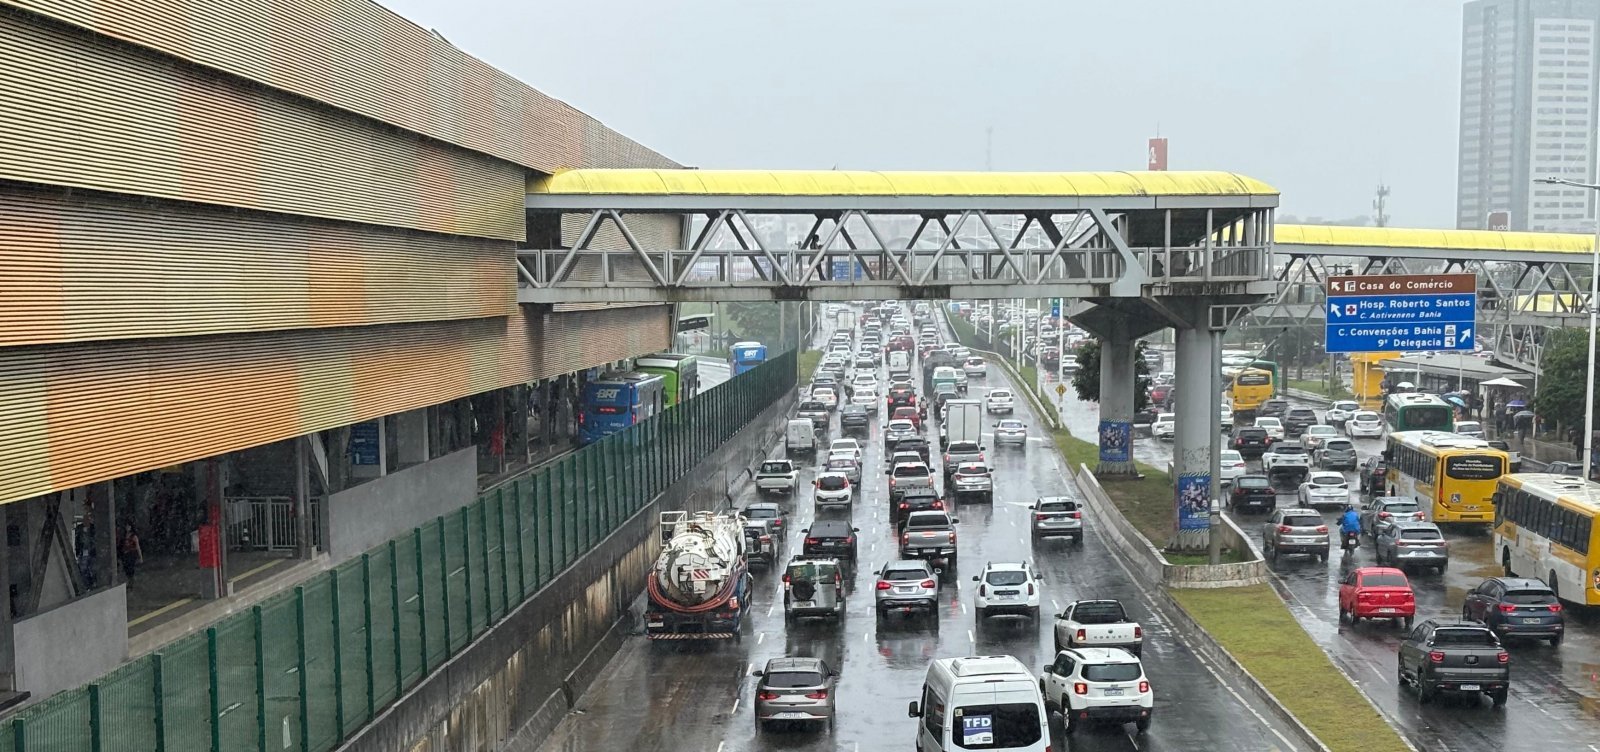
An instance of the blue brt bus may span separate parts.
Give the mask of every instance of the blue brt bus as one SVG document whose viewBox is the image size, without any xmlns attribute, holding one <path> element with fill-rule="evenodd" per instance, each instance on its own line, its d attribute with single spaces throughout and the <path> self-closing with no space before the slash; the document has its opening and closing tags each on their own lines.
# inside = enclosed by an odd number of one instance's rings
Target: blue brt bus
<svg viewBox="0 0 1600 752">
<path fill-rule="evenodd" d="M 767 349 L 764 344 L 752 341 L 736 342 L 731 349 L 733 375 L 739 375 L 755 368 L 767 360 Z"/>
<path fill-rule="evenodd" d="M 579 440 L 582 445 L 587 445 L 609 435 L 624 430 L 660 413 L 665 407 L 665 381 L 660 375 L 634 372 L 607 372 L 584 386 L 579 411 Z"/>
</svg>

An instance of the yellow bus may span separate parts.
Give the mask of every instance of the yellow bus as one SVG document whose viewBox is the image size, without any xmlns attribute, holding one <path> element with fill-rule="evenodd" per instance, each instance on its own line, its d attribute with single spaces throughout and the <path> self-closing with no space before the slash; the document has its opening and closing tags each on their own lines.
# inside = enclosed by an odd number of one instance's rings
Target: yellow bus
<svg viewBox="0 0 1600 752">
<path fill-rule="evenodd" d="M 1494 549 L 1507 576 L 1535 577 L 1544 580 L 1560 599 L 1587 605 L 1600 605 L 1600 526 L 1594 523 L 1600 511 L 1600 484 L 1574 476 L 1534 473 L 1505 474 L 1499 481 L 1495 499 L 1497 512 L 1493 532 Z"/>
<path fill-rule="evenodd" d="M 1231 374 L 1228 392 L 1230 404 L 1235 414 L 1252 415 L 1264 402 L 1272 397 L 1274 392 L 1273 371 L 1248 367 Z"/>
<path fill-rule="evenodd" d="M 1441 431 L 1402 431 L 1389 434 L 1384 455 L 1387 465 L 1387 495 L 1414 499 L 1436 524 L 1473 523 L 1492 524 L 1494 519 L 1493 497 L 1498 479 L 1506 472 L 1509 460 L 1507 453 L 1492 447 L 1484 440 Z"/>
</svg>

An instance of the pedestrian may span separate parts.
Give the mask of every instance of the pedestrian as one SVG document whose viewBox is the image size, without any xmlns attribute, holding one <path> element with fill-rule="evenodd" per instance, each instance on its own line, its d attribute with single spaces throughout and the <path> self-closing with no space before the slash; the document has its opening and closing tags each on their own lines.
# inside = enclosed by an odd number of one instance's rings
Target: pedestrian
<svg viewBox="0 0 1600 752">
<path fill-rule="evenodd" d="M 131 527 L 126 527 L 119 545 L 119 554 L 128 589 L 131 589 L 137 566 L 143 563 L 142 549 L 138 535 Z"/>
</svg>

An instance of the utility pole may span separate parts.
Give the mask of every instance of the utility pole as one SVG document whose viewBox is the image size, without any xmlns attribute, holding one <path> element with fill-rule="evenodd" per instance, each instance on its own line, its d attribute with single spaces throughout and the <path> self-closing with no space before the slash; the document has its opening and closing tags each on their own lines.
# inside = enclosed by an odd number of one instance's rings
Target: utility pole
<svg viewBox="0 0 1600 752">
<path fill-rule="evenodd" d="M 1380 183 L 1377 188 L 1375 197 L 1373 201 L 1374 217 L 1373 216 L 1376 227 L 1386 227 L 1388 224 L 1389 216 L 1386 210 L 1387 206 L 1387 199 L 1390 194 L 1389 187 Z"/>
</svg>

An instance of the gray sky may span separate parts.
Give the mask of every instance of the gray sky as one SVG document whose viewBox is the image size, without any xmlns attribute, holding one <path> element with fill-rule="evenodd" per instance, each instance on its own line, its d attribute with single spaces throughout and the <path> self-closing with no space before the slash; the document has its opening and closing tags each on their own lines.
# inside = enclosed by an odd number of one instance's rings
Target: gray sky
<svg viewBox="0 0 1600 752">
<path fill-rule="evenodd" d="M 384 5 L 448 38 L 452 43 L 682 163 L 709 168 L 984 169 L 984 127 L 994 126 L 993 167 L 1000 170 L 1144 169 L 1145 139 L 1159 132 L 1171 139 L 1171 169 L 1227 169 L 1265 180 L 1284 192 L 1284 213 L 1341 218 L 1367 214 L 1379 179 L 1390 183 L 1393 225 L 1453 227 L 1462 4 L 1454 0 L 1304 2 L 1216 0 L 1078 1 L 981 3 L 938 0 L 812 0 L 780 3 L 763 0 L 598 0 L 529 4 L 499 0 L 385 0 Z"/>
</svg>

